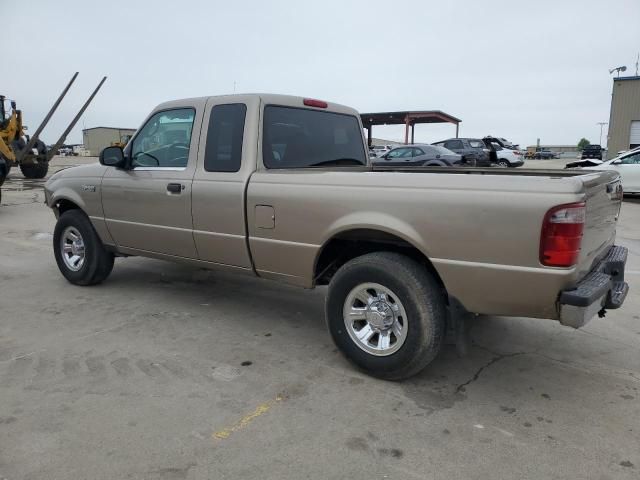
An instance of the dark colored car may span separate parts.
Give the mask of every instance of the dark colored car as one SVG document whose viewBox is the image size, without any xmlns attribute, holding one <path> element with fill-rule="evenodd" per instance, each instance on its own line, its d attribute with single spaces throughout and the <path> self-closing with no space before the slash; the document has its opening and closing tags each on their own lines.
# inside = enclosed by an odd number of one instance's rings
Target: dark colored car
<svg viewBox="0 0 640 480">
<path fill-rule="evenodd" d="M 602 160 L 602 149 L 601 145 L 597 145 L 588 145 L 582 150 L 581 159 L 597 159 Z"/>
<path fill-rule="evenodd" d="M 481 167 L 488 167 L 492 165 L 492 162 L 490 156 L 490 150 L 482 139 L 466 138 L 453 138 L 433 143 L 434 146 L 440 146 L 452 151 L 462 156 L 467 162 L 469 164 Z"/>
<path fill-rule="evenodd" d="M 451 151 L 443 147 L 424 144 L 414 144 L 395 148 L 378 158 L 372 159 L 373 164 L 379 166 L 470 166 L 462 156 Z"/>
</svg>

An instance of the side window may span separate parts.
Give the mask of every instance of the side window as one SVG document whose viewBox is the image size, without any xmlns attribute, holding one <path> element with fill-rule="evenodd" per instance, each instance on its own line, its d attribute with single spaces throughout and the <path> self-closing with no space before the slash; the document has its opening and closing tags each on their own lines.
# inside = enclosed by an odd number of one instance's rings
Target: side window
<svg viewBox="0 0 640 480">
<path fill-rule="evenodd" d="M 389 152 L 387 156 L 390 159 L 396 158 L 400 158 L 405 157 L 408 153 L 410 156 L 410 150 L 407 148 L 398 148 Z"/>
<path fill-rule="evenodd" d="M 241 165 L 243 136 L 246 112 L 246 104 L 225 104 L 212 107 L 207 133 L 204 166 L 205 170 L 209 172 L 238 172 Z"/>
<path fill-rule="evenodd" d="M 463 150 L 464 148 L 463 144 L 461 140 L 451 140 L 446 142 L 445 142 L 444 146 L 449 149 L 452 150 Z"/>
<path fill-rule="evenodd" d="M 425 154 L 425 153 L 422 149 L 418 148 L 413 148 L 413 156 L 416 157 L 420 156 Z"/>
<path fill-rule="evenodd" d="M 195 110 L 191 108 L 185 108 L 159 112 L 152 116 L 142 128 L 134 140 L 131 149 L 132 167 L 185 168 L 188 162 L 193 122 L 195 114 Z"/>
</svg>

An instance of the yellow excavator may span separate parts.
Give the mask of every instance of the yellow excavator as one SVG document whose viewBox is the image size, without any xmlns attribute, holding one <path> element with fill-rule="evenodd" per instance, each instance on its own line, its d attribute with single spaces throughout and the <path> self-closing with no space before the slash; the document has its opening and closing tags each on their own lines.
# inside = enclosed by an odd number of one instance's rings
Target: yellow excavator
<svg viewBox="0 0 640 480">
<path fill-rule="evenodd" d="M 49 149 L 38 137 L 51 118 L 66 94 L 78 76 L 78 72 L 76 72 L 32 136 L 26 134 L 27 127 L 23 123 L 22 112 L 18 109 L 15 101 L 10 101 L 4 96 L 0 94 L 0 186 L 3 184 L 13 166 L 19 166 L 23 175 L 29 179 L 41 179 L 47 175 L 50 159 L 54 156 L 106 80 L 105 76 L 54 145 Z"/>
</svg>

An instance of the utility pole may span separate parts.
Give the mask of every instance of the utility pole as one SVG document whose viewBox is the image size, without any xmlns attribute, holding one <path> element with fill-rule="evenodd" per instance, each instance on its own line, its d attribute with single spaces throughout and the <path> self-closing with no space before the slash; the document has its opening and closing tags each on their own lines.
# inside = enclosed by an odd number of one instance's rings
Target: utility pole
<svg viewBox="0 0 640 480">
<path fill-rule="evenodd" d="M 602 148 L 602 138 L 603 126 L 608 125 L 608 122 L 597 122 L 596 124 L 600 126 L 600 142 L 599 144 Z"/>
</svg>

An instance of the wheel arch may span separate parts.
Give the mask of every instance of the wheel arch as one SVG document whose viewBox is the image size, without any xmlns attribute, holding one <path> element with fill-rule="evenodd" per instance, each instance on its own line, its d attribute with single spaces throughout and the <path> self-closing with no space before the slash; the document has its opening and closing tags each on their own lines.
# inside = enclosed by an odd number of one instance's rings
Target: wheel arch
<svg viewBox="0 0 640 480">
<path fill-rule="evenodd" d="M 54 196 L 49 203 L 49 205 L 58 219 L 65 211 L 76 209 L 80 210 L 84 212 L 84 203 L 80 197 L 72 191 L 67 191 Z"/>
<path fill-rule="evenodd" d="M 316 255 L 314 266 L 314 285 L 326 285 L 341 266 L 352 259 L 368 253 L 379 251 L 391 251 L 403 254 L 423 265 L 434 277 L 441 287 L 446 290 L 446 287 L 440 275 L 429 258 L 428 254 L 418 247 L 415 239 L 398 231 L 379 226 L 356 226 L 342 229 L 336 232 L 322 244 Z"/>
</svg>

